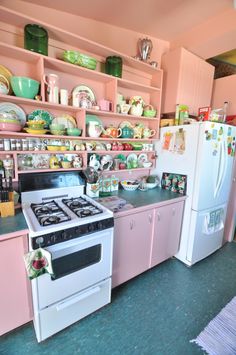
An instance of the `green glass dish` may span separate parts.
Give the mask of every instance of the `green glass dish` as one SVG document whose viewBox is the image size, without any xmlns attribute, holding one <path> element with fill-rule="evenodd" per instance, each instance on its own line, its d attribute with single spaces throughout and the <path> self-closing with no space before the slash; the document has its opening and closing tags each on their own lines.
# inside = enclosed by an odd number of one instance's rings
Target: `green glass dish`
<svg viewBox="0 0 236 355">
<path fill-rule="evenodd" d="M 84 67 L 88 69 L 94 70 L 96 69 L 97 61 L 96 59 L 80 53 L 81 52 L 75 51 L 67 50 L 63 52 L 63 60 L 72 64 L 78 65 Z"/>
</svg>

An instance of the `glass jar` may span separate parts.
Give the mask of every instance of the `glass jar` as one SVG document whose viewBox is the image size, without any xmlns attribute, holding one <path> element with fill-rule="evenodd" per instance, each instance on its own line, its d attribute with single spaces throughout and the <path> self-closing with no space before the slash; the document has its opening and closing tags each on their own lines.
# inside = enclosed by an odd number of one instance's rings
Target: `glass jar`
<svg viewBox="0 0 236 355">
<path fill-rule="evenodd" d="M 42 27 L 35 24 L 27 24 L 24 29 L 24 48 L 44 55 L 48 55 L 48 34 L 46 30 Z"/>
<path fill-rule="evenodd" d="M 121 78 L 122 76 L 122 58 L 117 56 L 110 56 L 106 58 L 105 69 L 106 74 L 108 74 L 117 77 Z"/>
</svg>

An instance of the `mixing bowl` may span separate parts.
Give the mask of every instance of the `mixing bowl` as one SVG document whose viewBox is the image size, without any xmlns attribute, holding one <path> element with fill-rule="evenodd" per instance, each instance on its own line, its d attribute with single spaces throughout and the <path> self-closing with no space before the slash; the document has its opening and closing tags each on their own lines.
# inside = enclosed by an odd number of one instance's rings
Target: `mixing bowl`
<svg viewBox="0 0 236 355">
<path fill-rule="evenodd" d="M 39 88 L 39 82 L 28 77 L 26 77 L 12 76 L 10 79 L 12 88 L 14 93 L 16 96 L 25 98 L 32 99 L 38 94 Z"/>
</svg>

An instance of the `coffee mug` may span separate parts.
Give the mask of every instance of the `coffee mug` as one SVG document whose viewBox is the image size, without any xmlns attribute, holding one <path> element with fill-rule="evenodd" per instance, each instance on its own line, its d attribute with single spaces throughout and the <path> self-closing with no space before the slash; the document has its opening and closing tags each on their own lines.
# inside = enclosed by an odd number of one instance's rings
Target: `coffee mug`
<svg viewBox="0 0 236 355">
<path fill-rule="evenodd" d="M 145 128 L 143 131 L 143 137 L 145 138 L 149 138 L 153 137 L 156 133 L 156 130 L 152 130 L 148 128 Z"/>
</svg>

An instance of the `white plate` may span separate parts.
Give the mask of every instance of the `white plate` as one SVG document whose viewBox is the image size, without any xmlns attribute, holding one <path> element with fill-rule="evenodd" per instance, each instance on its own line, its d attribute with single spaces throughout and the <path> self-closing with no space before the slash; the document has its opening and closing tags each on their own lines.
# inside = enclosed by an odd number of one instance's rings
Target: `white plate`
<svg viewBox="0 0 236 355">
<path fill-rule="evenodd" d="M 84 85 L 80 85 L 76 87 L 75 87 L 72 92 L 72 97 L 73 95 L 73 94 L 77 94 L 84 91 L 87 93 L 88 93 L 90 101 L 93 103 L 94 102 L 96 102 L 96 98 L 94 93 L 88 86 Z"/>
<path fill-rule="evenodd" d="M 16 115 L 18 115 L 17 116 L 21 122 L 22 127 L 24 127 L 26 122 L 26 115 L 23 109 L 19 106 L 15 104 L 6 102 L 2 102 L 4 103 L 0 103 L 0 112 L 3 113 L 12 113 Z"/>
<path fill-rule="evenodd" d="M 64 124 L 65 126 L 65 128 L 75 128 L 77 127 L 76 122 L 74 118 L 74 117 L 71 116 L 67 114 L 63 114 L 65 115 L 58 116 L 53 119 L 51 123 L 52 124 Z"/>
</svg>

